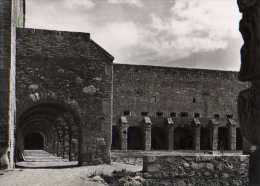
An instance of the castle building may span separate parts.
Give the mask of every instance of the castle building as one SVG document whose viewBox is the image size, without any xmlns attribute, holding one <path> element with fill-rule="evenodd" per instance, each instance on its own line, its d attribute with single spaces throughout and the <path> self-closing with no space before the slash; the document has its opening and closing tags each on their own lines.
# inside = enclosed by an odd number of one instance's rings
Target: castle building
<svg viewBox="0 0 260 186">
<path fill-rule="evenodd" d="M 196 69 L 191 69 L 135 65 L 113 64 L 114 58 L 93 40 L 88 33 L 43 30 L 38 29 L 24 28 L 25 2 L 17 0 L 17 19 L 16 38 L 12 46 L 16 46 L 16 120 L 14 132 L 16 159 L 21 160 L 20 155 L 24 149 L 43 149 L 53 154 L 72 160 L 77 160 L 82 165 L 109 163 L 111 148 L 117 150 L 165 150 L 170 151 L 179 150 L 206 151 L 242 151 L 243 143 L 238 124 L 236 100 L 239 91 L 248 86 L 238 81 L 236 72 Z M 7 136 L 6 122 L 0 123 L 0 136 Z M 6 19 L 3 13 L 6 9 L 0 9 L 0 20 Z M 7 137 L 0 138 L 1 144 L 7 144 Z M 3 30 L 10 35 L 11 30 Z M 1 49 L 5 49 L 6 46 L 0 44 Z"/>
</svg>

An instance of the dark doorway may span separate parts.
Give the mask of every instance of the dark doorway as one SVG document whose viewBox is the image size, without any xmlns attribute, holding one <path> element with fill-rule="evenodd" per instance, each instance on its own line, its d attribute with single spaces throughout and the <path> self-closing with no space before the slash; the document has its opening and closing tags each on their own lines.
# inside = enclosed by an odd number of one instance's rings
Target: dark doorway
<svg viewBox="0 0 260 186">
<path fill-rule="evenodd" d="M 219 127 L 218 130 L 218 150 L 229 150 L 229 128 L 227 127 Z"/>
<path fill-rule="evenodd" d="M 200 140 L 201 150 L 212 150 L 211 139 L 211 128 L 205 127 L 201 127 L 201 133 Z"/>
<path fill-rule="evenodd" d="M 44 149 L 44 141 L 43 136 L 39 133 L 31 133 L 27 135 L 26 136 L 24 140 L 24 146 L 26 150 L 40 150 Z"/>
<path fill-rule="evenodd" d="M 152 145 L 151 143 L 152 150 L 167 150 L 168 148 L 168 134 L 166 128 L 167 127 L 154 127 L 153 125 L 152 130 Z"/>
<path fill-rule="evenodd" d="M 142 147 L 144 147 L 143 142 L 143 131 L 141 127 L 129 127 L 128 130 L 127 136 L 128 140 L 127 138 L 128 148 L 130 150 L 141 150 L 145 149 Z"/>
<path fill-rule="evenodd" d="M 190 127 L 176 127 L 174 131 L 174 149 L 179 150 L 193 150 L 194 148 L 194 130 Z"/>
<path fill-rule="evenodd" d="M 120 148 L 120 140 L 119 127 L 117 126 L 113 126 L 112 129 L 112 144 L 111 149 L 114 150 L 119 150 Z"/>
</svg>

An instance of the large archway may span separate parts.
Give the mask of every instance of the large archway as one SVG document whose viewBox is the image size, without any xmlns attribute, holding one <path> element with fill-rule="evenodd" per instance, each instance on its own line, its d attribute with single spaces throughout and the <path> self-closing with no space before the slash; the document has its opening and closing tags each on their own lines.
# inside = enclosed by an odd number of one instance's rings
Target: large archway
<svg viewBox="0 0 260 186">
<path fill-rule="evenodd" d="M 18 116 L 17 128 L 16 133 L 16 149 L 17 157 L 21 157 L 26 156 L 27 150 L 30 150 L 30 154 L 33 154 L 31 150 L 42 150 L 56 157 L 59 157 L 65 161 L 71 161 L 75 162 L 79 160 L 80 148 L 81 141 L 80 118 L 76 111 L 74 110 L 68 105 L 56 102 L 46 102 L 42 103 L 39 103 L 32 106 L 27 109 Z M 21 161 L 21 159 L 17 159 L 17 161 Z"/>
</svg>

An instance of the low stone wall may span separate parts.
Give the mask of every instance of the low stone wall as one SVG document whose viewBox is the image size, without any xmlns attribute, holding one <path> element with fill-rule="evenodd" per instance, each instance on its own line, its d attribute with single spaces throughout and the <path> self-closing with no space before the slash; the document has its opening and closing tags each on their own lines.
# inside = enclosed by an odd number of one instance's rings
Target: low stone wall
<svg viewBox="0 0 260 186">
<path fill-rule="evenodd" d="M 112 162 L 122 163 L 126 164 L 139 166 L 143 166 L 143 158 L 141 157 L 120 157 L 112 156 L 111 159 Z"/>
<path fill-rule="evenodd" d="M 188 156 L 148 156 L 144 157 L 143 166 L 143 177 L 149 182 L 149 186 L 156 186 L 160 185 L 167 186 L 234 186 L 244 186 L 248 185 L 248 175 L 249 157 L 245 155 L 192 155 Z"/>
</svg>

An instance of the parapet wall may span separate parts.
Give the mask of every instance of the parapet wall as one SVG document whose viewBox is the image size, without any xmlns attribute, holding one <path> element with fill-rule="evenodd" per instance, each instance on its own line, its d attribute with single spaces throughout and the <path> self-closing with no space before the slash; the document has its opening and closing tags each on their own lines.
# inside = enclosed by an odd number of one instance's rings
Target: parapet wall
<svg viewBox="0 0 260 186">
<path fill-rule="evenodd" d="M 145 179 L 149 181 L 149 186 L 161 185 L 168 186 L 192 186 L 214 186 L 225 185 L 240 186 L 244 186 L 248 185 L 248 175 L 249 157 L 245 155 L 204 155 L 202 154 L 198 155 L 194 155 L 184 156 L 148 156 L 144 158 L 143 167 L 144 174 Z"/>
</svg>

